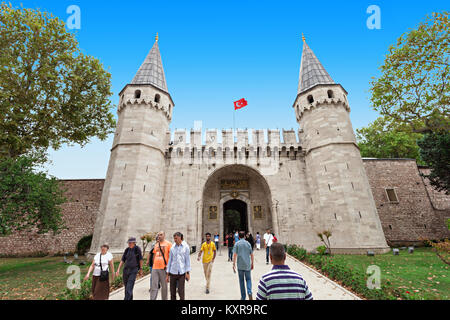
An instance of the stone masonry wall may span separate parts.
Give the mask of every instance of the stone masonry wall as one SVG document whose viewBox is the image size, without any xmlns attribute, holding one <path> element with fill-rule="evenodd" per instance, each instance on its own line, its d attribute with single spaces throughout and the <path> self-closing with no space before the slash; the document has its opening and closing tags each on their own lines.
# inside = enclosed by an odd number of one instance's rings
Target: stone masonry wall
<svg viewBox="0 0 450 320">
<path fill-rule="evenodd" d="M 364 165 L 371 187 L 377 209 L 388 244 L 393 245 L 404 245 L 418 243 L 421 238 L 436 239 L 448 238 L 450 235 L 445 223 L 443 215 L 438 211 L 434 209 L 432 203 L 418 169 L 415 160 L 407 159 L 364 159 Z M 386 192 L 386 188 L 391 188 L 395 190 L 398 198 L 398 202 L 390 202 Z M 450 197 L 445 197 L 441 195 L 442 206 L 448 206 L 450 202 Z"/>
<path fill-rule="evenodd" d="M 63 180 L 63 184 L 66 189 L 65 195 L 69 201 L 63 205 L 62 212 L 64 221 L 67 229 L 54 236 L 51 234 L 44 234 L 40 235 L 33 232 L 29 232 L 25 231 L 16 233 L 6 237 L 0 238 L 0 256 L 21 256 L 43 254 L 61 254 L 65 252 L 74 252 L 78 241 L 84 236 L 92 234 L 97 212 L 100 202 L 104 181 L 103 179 L 87 179 L 85 180 Z"/>
<path fill-rule="evenodd" d="M 450 236 L 446 228 L 446 219 L 450 217 L 450 196 L 438 192 L 425 185 L 418 171 L 426 173 L 426 169 L 422 168 L 418 169 L 414 160 L 402 159 L 363 159 L 365 170 L 368 177 L 385 236 L 390 245 L 408 244 L 417 242 L 420 237 L 426 237 L 437 239 Z M 79 239 L 86 235 L 92 234 L 97 212 L 100 202 L 104 179 L 86 179 L 84 180 L 62 180 L 67 190 L 66 195 L 69 201 L 63 205 L 63 215 L 68 229 L 55 236 L 49 234 L 43 235 L 37 235 L 34 233 L 22 232 L 0 239 L 0 256 L 13 255 L 32 255 L 40 253 L 53 254 L 68 252 L 73 252 Z M 390 203 L 387 199 L 385 188 L 395 188 L 399 201 L 398 203 Z"/>
</svg>

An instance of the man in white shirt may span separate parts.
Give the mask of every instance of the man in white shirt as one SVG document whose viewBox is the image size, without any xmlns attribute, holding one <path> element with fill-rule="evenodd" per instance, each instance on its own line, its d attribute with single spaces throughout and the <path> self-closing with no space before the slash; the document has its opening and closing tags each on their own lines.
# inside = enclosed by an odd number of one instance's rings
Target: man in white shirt
<svg viewBox="0 0 450 320">
<path fill-rule="evenodd" d="M 273 240 L 273 236 L 270 229 L 269 228 L 266 231 L 265 235 L 264 233 L 264 243 L 266 251 L 266 264 L 269 264 L 269 257 L 270 247 L 272 244 Z"/>
<path fill-rule="evenodd" d="M 190 273 L 191 269 L 190 260 L 190 250 L 187 244 L 183 244 L 182 235 L 179 231 L 174 234 L 174 245 L 171 247 L 169 255 L 169 261 L 167 265 L 167 269 L 166 282 L 170 282 L 170 290 L 171 300 L 176 300 L 176 293 L 178 288 L 178 293 L 181 301 L 185 299 L 185 281 L 190 281 Z"/>
</svg>

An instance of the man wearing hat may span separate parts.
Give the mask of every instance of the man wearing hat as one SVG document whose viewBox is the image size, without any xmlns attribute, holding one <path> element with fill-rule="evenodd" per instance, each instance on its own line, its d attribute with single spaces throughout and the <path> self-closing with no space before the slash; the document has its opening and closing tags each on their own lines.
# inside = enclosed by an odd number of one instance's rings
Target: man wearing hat
<svg viewBox="0 0 450 320">
<path fill-rule="evenodd" d="M 128 246 L 125 250 L 119 265 L 116 274 L 118 277 L 122 265 L 125 264 L 123 272 L 123 281 L 125 289 L 125 296 L 124 300 L 133 300 L 133 290 L 136 278 L 138 272 L 142 277 L 142 272 L 143 258 L 141 249 L 136 245 L 136 237 L 132 237 L 128 239 Z"/>
</svg>

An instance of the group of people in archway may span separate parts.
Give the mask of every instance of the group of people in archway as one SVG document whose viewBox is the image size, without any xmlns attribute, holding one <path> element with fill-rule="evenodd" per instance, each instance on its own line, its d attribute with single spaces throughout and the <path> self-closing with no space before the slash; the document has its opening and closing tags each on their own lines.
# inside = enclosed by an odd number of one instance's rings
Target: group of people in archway
<svg viewBox="0 0 450 320">
<path fill-rule="evenodd" d="M 262 241 L 266 250 L 266 263 L 269 264 L 269 258 L 273 266 L 272 270 L 263 275 L 259 282 L 256 300 L 282 299 L 311 300 L 312 295 L 304 279 L 285 264 L 286 255 L 284 246 L 277 241 L 270 229 L 267 229 L 262 239 L 258 232 L 254 241 L 250 234 L 243 231 L 228 234 L 225 241 L 229 251 L 228 260 L 233 262 L 233 270 L 238 276 L 242 300 L 248 299 L 253 300 L 251 276 L 251 272 L 254 268 L 254 244 L 259 250 Z M 150 299 L 155 301 L 161 288 L 161 299 L 167 300 L 169 282 L 170 284 L 170 300 L 176 300 L 177 292 L 180 300 L 185 300 L 185 282 L 190 280 L 191 264 L 191 251 L 189 246 L 183 238 L 183 234 L 178 231 L 173 234 L 174 244 L 165 239 L 165 233 L 161 231 L 157 235 L 156 242 L 147 257 L 147 263 L 151 269 L 150 284 Z M 120 271 L 123 265 L 124 300 L 133 300 L 133 291 L 137 273 L 142 275 L 143 259 L 142 251 L 136 244 L 136 238 L 132 237 L 128 241 L 128 245 L 123 254 L 118 269 L 114 272 L 113 256 L 108 251 L 110 247 L 106 244 L 102 245 L 101 252 L 96 254 L 84 279 L 88 279 L 91 273 L 93 274 L 92 292 L 94 300 L 103 300 L 109 298 L 109 271 L 111 270 L 112 279 L 120 275 Z M 212 269 L 216 257 L 219 240 L 218 234 L 216 234 L 213 241 L 211 234 L 207 232 L 196 259 L 202 262 L 206 285 L 205 293 L 209 295 Z"/>
</svg>

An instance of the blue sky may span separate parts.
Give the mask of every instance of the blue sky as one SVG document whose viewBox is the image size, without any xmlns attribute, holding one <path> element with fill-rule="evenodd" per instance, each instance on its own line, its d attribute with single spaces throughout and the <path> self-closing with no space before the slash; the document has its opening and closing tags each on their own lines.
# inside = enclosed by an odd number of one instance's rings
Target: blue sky
<svg viewBox="0 0 450 320">
<path fill-rule="evenodd" d="M 233 124 L 233 101 L 244 97 L 250 105 L 236 113 L 236 127 L 261 129 L 272 128 L 298 128 L 292 106 L 297 90 L 302 45 L 301 36 L 302 31 L 309 45 L 333 79 L 347 90 L 354 130 L 366 125 L 377 117 L 377 113 L 370 108 L 369 85 L 371 77 L 379 75 L 379 68 L 390 45 L 395 43 L 400 35 L 415 27 L 430 13 L 449 9 L 448 1 L 368 1 L 362 0 L 332 1 L 199 0 L 143 1 L 73 1 L 12 1 L 13 5 L 36 8 L 51 12 L 65 21 L 70 15 L 65 12 L 69 5 L 78 5 L 81 10 L 81 29 L 76 32 L 81 49 L 87 54 L 97 57 L 112 74 L 112 103 L 117 104 L 119 91 L 131 80 L 153 44 L 155 33 L 159 31 L 159 43 L 168 87 L 175 104 L 171 128 L 192 128 L 195 120 L 201 120 L 204 128 L 231 128 Z M 49 150 L 51 162 L 46 168 L 49 173 L 59 178 L 105 178 L 112 140 L 111 136 L 106 142 L 95 139 L 84 148 L 63 146 L 59 151 Z M 370 14 L 365 12 L 370 5 L 378 5 L 381 11 L 381 29 L 368 30 L 366 22 Z"/>
</svg>

